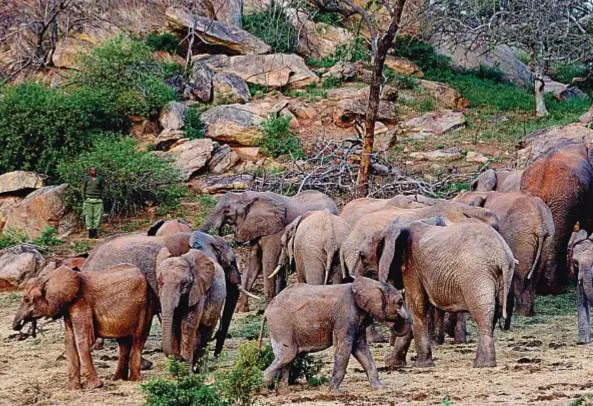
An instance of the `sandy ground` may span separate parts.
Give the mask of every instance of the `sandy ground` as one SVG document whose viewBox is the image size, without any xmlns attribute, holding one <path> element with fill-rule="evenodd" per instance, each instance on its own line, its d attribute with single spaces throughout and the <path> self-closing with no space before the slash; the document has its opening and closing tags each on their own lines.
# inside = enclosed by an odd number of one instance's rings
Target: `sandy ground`
<svg viewBox="0 0 593 406">
<path fill-rule="evenodd" d="M 547 405 L 567 405 L 575 399 L 593 392 L 593 347 L 576 345 L 576 312 L 573 293 L 558 297 L 538 299 L 539 315 L 534 318 L 519 318 L 511 332 L 495 331 L 498 367 L 486 369 L 475 369 L 471 367 L 476 347 L 476 326 L 470 323 L 471 342 L 464 345 L 454 345 L 449 341 L 433 350 L 436 367 L 428 369 L 407 368 L 392 372 L 380 367 L 380 378 L 387 386 L 386 390 L 371 392 L 365 374 L 352 357 L 342 388 L 346 391 L 344 396 L 335 396 L 328 392 L 327 386 L 311 389 L 304 384 L 293 387 L 291 393 L 285 396 L 260 396 L 263 404 L 332 405 L 407 405 L 448 404 L 444 399 L 448 396 L 450 405 L 488 405 L 493 404 L 516 405 L 538 404 Z M 19 302 L 16 294 L 0 294 L 0 405 L 140 405 L 145 403 L 137 382 L 112 382 L 107 379 L 115 369 L 116 357 L 115 343 L 111 343 L 93 356 L 99 374 L 106 383 L 105 388 L 94 390 L 68 391 L 64 389 L 67 368 L 63 348 L 63 326 L 61 322 L 48 323 L 37 337 L 18 342 L 11 331 L 11 321 Z M 144 379 L 164 374 L 164 358 L 160 350 L 160 330 L 156 321 L 144 354 L 156 364 L 153 370 L 144 372 Z M 238 327 L 245 333 L 245 326 L 250 327 L 252 335 L 259 318 L 253 315 L 237 315 L 234 336 L 238 335 Z M 378 365 L 383 366 L 383 357 L 390 351 L 386 343 L 373 346 L 373 354 Z M 332 349 L 319 354 L 325 363 L 322 373 L 330 376 L 332 365 Z M 246 339 L 229 340 L 227 363 L 231 363 L 238 344 Z"/>
</svg>

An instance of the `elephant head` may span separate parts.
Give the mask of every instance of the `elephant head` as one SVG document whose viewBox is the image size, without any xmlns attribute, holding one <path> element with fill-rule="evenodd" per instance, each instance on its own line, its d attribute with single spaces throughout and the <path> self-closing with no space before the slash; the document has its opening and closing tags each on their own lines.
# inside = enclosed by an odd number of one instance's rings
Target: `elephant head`
<svg viewBox="0 0 593 406">
<path fill-rule="evenodd" d="M 572 273 L 577 273 L 578 277 L 578 282 L 582 287 L 587 299 L 591 303 L 593 303 L 593 234 L 587 238 L 587 230 L 581 230 L 577 233 L 575 232 L 571 237 L 568 250 L 568 263 Z"/>
<path fill-rule="evenodd" d="M 216 334 L 216 340 L 215 355 L 219 355 L 222 350 L 239 297 L 240 291 L 251 297 L 259 300 L 259 298 L 244 290 L 241 284 L 241 276 L 239 272 L 236 255 L 231 247 L 223 238 L 217 236 L 213 236 L 200 231 L 191 233 L 189 244 L 192 249 L 196 249 L 201 251 L 221 266 L 225 274 L 226 288 L 227 290 L 224 308 L 218 332 Z"/>
<path fill-rule="evenodd" d="M 214 211 L 200 228 L 200 231 L 207 231 L 213 229 L 218 233 L 223 225 L 227 224 L 235 227 L 235 239 L 239 242 L 248 242 L 263 236 L 275 234 L 282 230 L 287 225 L 287 210 L 284 204 L 277 198 L 270 194 L 254 192 L 232 193 L 229 192 L 220 199 Z"/>
<path fill-rule="evenodd" d="M 68 306 L 77 296 L 80 286 L 80 277 L 78 272 L 66 266 L 63 266 L 49 271 L 44 275 L 29 280 L 25 286 L 20 306 L 13 321 L 13 329 L 20 331 L 26 322 L 33 322 L 43 317 L 55 319 L 61 317 Z"/>
<path fill-rule="evenodd" d="M 172 343 L 174 331 L 173 321 L 176 309 L 182 306 L 189 308 L 198 305 L 212 284 L 216 273 L 216 264 L 204 253 L 194 249 L 179 257 L 172 257 L 167 248 L 162 248 L 157 257 L 157 281 L 159 289 L 159 299 L 161 307 L 161 312 L 163 332 L 163 350 L 166 355 L 175 355 Z"/>
<path fill-rule="evenodd" d="M 497 176 L 496 172 L 492 169 L 488 169 L 480 174 L 480 175 L 471 182 L 470 187 L 471 191 L 482 192 L 492 191 L 496 190 L 497 184 Z"/>
<path fill-rule="evenodd" d="M 352 293 L 357 306 L 361 308 L 375 320 L 382 322 L 394 322 L 393 331 L 396 336 L 402 336 L 407 334 L 411 327 L 411 318 L 404 304 L 403 296 L 399 291 L 389 284 L 378 282 L 366 277 L 358 277 L 352 284 Z"/>
</svg>

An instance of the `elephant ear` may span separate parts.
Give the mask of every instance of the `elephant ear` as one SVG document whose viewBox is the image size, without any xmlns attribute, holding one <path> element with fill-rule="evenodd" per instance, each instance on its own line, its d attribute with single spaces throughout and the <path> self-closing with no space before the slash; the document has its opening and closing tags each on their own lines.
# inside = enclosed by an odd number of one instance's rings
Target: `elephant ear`
<svg viewBox="0 0 593 406">
<path fill-rule="evenodd" d="M 471 191 L 477 191 L 481 192 L 488 191 L 492 191 L 496 189 L 497 185 L 497 177 L 496 172 L 492 169 L 488 169 L 482 173 L 476 178 L 471 182 L 470 187 Z"/>
<path fill-rule="evenodd" d="M 354 299 L 357 305 L 371 316 L 375 320 L 382 322 L 386 321 L 385 307 L 386 309 L 387 301 L 381 283 L 365 277 L 358 277 L 352 284 L 351 288 Z"/>
<path fill-rule="evenodd" d="M 163 219 L 158 220 L 158 221 L 151 225 L 147 233 L 148 236 L 156 236 L 156 234 L 165 222 L 165 220 Z"/>
<path fill-rule="evenodd" d="M 258 196 L 254 198 L 246 205 L 244 218 L 237 225 L 235 239 L 239 242 L 246 242 L 251 241 L 263 236 L 276 234 L 286 227 L 286 209 L 283 204 L 274 198 Z"/>
<path fill-rule="evenodd" d="M 59 317 L 66 306 L 74 300 L 78 294 L 80 286 L 80 278 L 79 273 L 66 266 L 64 266 L 51 270 L 47 273 L 47 278 L 45 281 L 43 290 L 45 299 L 48 305 L 46 317 L 51 318 Z"/>
<path fill-rule="evenodd" d="M 188 262 L 193 273 L 194 279 L 193 285 L 189 293 L 189 306 L 193 306 L 197 304 L 203 296 L 210 288 L 213 282 L 216 271 L 217 264 L 208 257 L 207 255 L 200 251 L 193 249 L 183 256 Z"/>
<path fill-rule="evenodd" d="M 469 206 L 476 207 L 484 207 L 486 200 L 485 198 L 480 196 L 475 196 L 468 204 Z"/>
<path fill-rule="evenodd" d="M 574 278 L 575 275 L 575 271 L 573 262 L 573 258 L 574 246 L 582 241 L 586 240 L 588 236 L 586 229 L 582 229 L 577 232 L 573 232 L 571 236 L 568 244 L 567 255 L 567 261 L 569 268 L 569 275 Z"/>
<path fill-rule="evenodd" d="M 384 231 L 383 244 L 383 250 L 380 258 L 378 274 L 380 282 L 386 283 L 390 275 L 390 271 L 395 260 L 395 266 L 398 271 L 396 275 L 392 275 L 396 278 L 395 282 L 396 288 L 401 288 L 402 283 L 401 278 L 401 267 L 405 251 L 405 247 L 409 234 L 409 230 L 403 226 L 400 222 L 396 220 Z"/>
<path fill-rule="evenodd" d="M 172 256 L 170 252 L 167 247 L 163 247 L 158 253 L 156 259 L 156 272 L 159 273 L 160 271 L 160 266 L 163 261 Z"/>
</svg>

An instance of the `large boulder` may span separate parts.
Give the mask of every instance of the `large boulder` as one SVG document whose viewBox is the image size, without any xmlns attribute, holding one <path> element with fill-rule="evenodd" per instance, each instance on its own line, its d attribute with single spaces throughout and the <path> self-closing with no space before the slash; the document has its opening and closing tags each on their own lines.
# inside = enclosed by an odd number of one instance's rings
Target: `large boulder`
<svg viewBox="0 0 593 406">
<path fill-rule="evenodd" d="M 355 119 L 365 119 L 368 108 L 368 100 L 365 98 L 359 99 L 347 99 L 338 101 L 334 108 L 334 122 L 337 126 L 346 127 L 352 125 Z M 381 120 L 383 122 L 392 123 L 397 120 L 397 116 L 394 103 L 387 101 L 380 101 L 379 108 L 377 114 L 377 120 Z"/>
<path fill-rule="evenodd" d="M 10 172 L 0 175 L 0 194 L 10 193 L 13 194 L 27 194 L 33 190 L 39 189 L 44 186 L 47 176 L 33 172 L 25 171 L 13 171 L 15 172 Z"/>
<path fill-rule="evenodd" d="M 224 23 L 229 26 L 234 26 L 242 29 L 242 16 L 243 0 L 200 0 L 202 1 L 193 2 L 193 6 L 197 7 L 196 14 L 214 19 Z"/>
<path fill-rule="evenodd" d="M 159 122 L 162 128 L 168 130 L 181 130 L 184 126 L 184 121 L 186 106 L 176 101 L 171 101 L 164 107 L 159 117 Z"/>
<path fill-rule="evenodd" d="M 420 139 L 430 136 L 439 135 L 462 128 L 465 124 L 465 118 L 463 113 L 444 109 L 435 112 L 431 112 L 415 118 L 410 119 L 403 123 L 402 127 L 405 133 L 412 136 L 413 138 Z"/>
<path fill-rule="evenodd" d="M 265 119 L 247 105 L 237 104 L 223 105 L 214 107 L 202 113 L 201 118 L 206 127 L 205 133 L 207 137 L 214 139 L 223 143 L 228 143 L 239 146 L 250 146 L 255 145 L 262 135 L 260 125 Z"/>
<path fill-rule="evenodd" d="M 463 110 L 469 107 L 469 101 L 462 96 L 457 90 L 443 83 L 430 81 L 421 79 L 419 82 L 420 86 L 424 92 L 422 93 L 428 93 L 431 97 L 437 101 L 439 106 L 447 109 L 458 110 Z"/>
<path fill-rule="evenodd" d="M 209 163 L 209 169 L 211 173 L 217 174 L 221 174 L 230 170 L 237 164 L 240 159 L 238 155 L 227 143 L 216 148 Z"/>
<path fill-rule="evenodd" d="M 229 57 L 224 55 L 198 55 L 193 58 L 194 63 L 202 63 L 206 65 L 215 72 L 222 72 L 233 73 L 241 77 L 246 82 L 265 86 L 274 87 L 302 88 L 314 83 L 319 82 L 319 78 L 307 66 L 304 61 L 300 56 L 293 54 L 280 54 L 260 55 L 242 55 Z"/>
<path fill-rule="evenodd" d="M 417 77 L 423 77 L 424 75 L 417 65 L 405 58 L 400 57 L 396 57 L 392 55 L 387 55 L 385 62 L 385 66 L 400 74 Z"/>
<path fill-rule="evenodd" d="M 582 124 L 587 125 L 593 123 L 593 106 L 591 106 L 591 108 L 585 113 L 579 117 L 579 120 Z"/>
<path fill-rule="evenodd" d="M 173 146 L 186 137 L 185 131 L 181 130 L 172 130 L 164 129 L 158 136 L 154 142 L 154 149 L 158 151 L 167 151 Z"/>
<path fill-rule="evenodd" d="M 206 103 L 210 102 L 212 95 L 212 88 L 213 72 L 206 64 L 200 63 L 194 63 L 191 75 L 188 82 L 185 87 L 183 95 L 185 99 L 191 99 Z"/>
<path fill-rule="evenodd" d="M 323 23 L 316 23 L 307 19 L 298 19 L 302 21 L 301 26 L 298 52 L 302 55 L 314 58 L 322 58 L 334 55 L 338 46 L 344 46 L 354 41 L 354 35 L 347 29 Z"/>
<path fill-rule="evenodd" d="M 268 53 L 271 49 L 269 45 L 253 35 L 235 26 L 231 26 L 211 18 L 194 15 L 181 8 L 175 7 L 169 7 L 166 12 L 166 17 L 169 24 L 174 30 L 187 35 L 188 29 L 194 29 L 198 38 L 207 45 L 213 46 L 231 53 L 247 55 L 252 54 L 263 54 Z"/>
<path fill-rule="evenodd" d="M 21 285 L 30 279 L 37 276 L 43 268 L 45 264 L 44 258 L 34 246 L 26 244 L 21 244 L 0 250 L 0 292 L 15 290 Z"/>
<path fill-rule="evenodd" d="M 239 76 L 233 73 L 223 72 L 219 72 L 214 75 L 212 84 L 214 92 L 214 104 L 246 103 L 249 101 L 250 97 L 249 89 L 247 83 Z"/>
<path fill-rule="evenodd" d="M 567 126 L 558 126 L 537 131 L 526 136 L 521 142 L 521 149 L 517 151 L 517 164 L 518 168 L 524 168 L 529 164 L 533 162 L 539 157 L 559 148 L 573 144 L 586 143 L 589 145 L 593 145 L 593 130 L 579 123 L 575 123 Z"/>
<path fill-rule="evenodd" d="M 187 140 L 176 145 L 168 151 L 164 152 L 156 152 L 158 155 L 173 159 L 173 166 L 179 170 L 183 180 L 186 181 L 203 169 L 206 168 L 208 163 L 217 144 L 210 139 L 206 138 L 204 139 Z"/>
<path fill-rule="evenodd" d="M 37 190 L 31 194 L 27 195 L 25 199 L 7 213 L 4 229 L 13 229 L 24 233 L 33 239 L 41 236 L 42 232 L 49 227 L 54 227 L 59 237 L 65 237 L 74 232 L 79 223 L 79 219 L 70 206 L 66 202 L 67 184 L 63 184 L 56 186 L 47 186 Z"/>
<path fill-rule="evenodd" d="M 18 206 L 24 199 L 24 197 L 11 195 L 0 195 L 0 231 L 4 228 L 6 221 L 8 215 L 14 207 Z"/>
</svg>

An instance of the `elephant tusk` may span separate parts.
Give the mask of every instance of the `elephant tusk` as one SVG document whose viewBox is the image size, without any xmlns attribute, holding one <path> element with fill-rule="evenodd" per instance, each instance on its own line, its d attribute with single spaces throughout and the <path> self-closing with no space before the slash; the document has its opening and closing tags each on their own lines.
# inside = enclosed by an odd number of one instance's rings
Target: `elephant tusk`
<svg viewBox="0 0 593 406">
<path fill-rule="evenodd" d="M 249 297 L 260 301 L 263 300 L 259 297 L 249 292 L 240 285 L 238 285 L 239 287 L 240 292 L 241 292 Z"/>
<path fill-rule="evenodd" d="M 519 263 L 520 262 L 516 259 L 514 259 L 515 265 L 518 265 Z"/>
<path fill-rule="evenodd" d="M 270 279 L 276 276 L 280 271 L 282 267 L 282 266 L 280 263 L 276 268 L 268 277 L 268 279 Z"/>
</svg>

